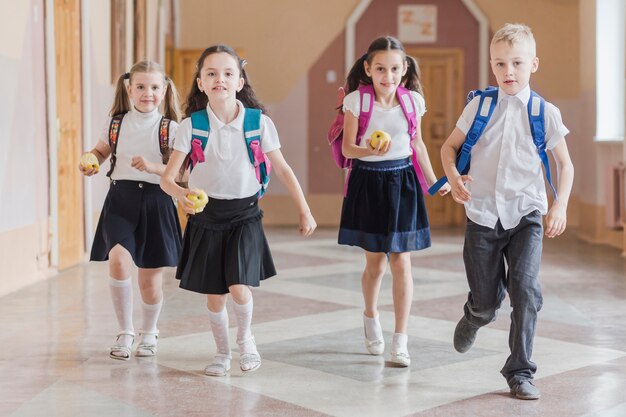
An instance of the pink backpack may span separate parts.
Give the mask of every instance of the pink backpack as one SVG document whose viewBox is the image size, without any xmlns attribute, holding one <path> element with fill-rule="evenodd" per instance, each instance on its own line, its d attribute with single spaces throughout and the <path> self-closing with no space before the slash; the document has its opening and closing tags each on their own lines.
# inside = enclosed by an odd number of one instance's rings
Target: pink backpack
<svg viewBox="0 0 626 417">
<path fill-rule="evenodd" d="M 341 107 L 345 96 L 345 89 L 340 87 L 338 93 L 338 102 L 339 110 L 335 119 L 328 130 L 327 137 L 331 147 L 331 151 L 333 159 L 338 167 L 350 170 L 352 165 L 352 160 L 343 156 L 342 149 L 344 114 Z M 359 145 L 364 134 L 367 129 L 372 114 L 375 97 L 374 89 L 372 85 L 361 85 L 358 89 L 360 96 L 360 104 L 359 125 L 355 144 Z M 399 85 L 397 92 L 397 97 L 408 123 L 408 132 L 411 139 L 415 136 L 417 128 L 417 119 L 414 104 L 409 90 Z M 428 186 L 421 168 L 418 162 L 415 149 L 411 146 L 412 154 L 411 159 L 417 176 L 424 194 L 428 191 Z M 346 179 L 346 191 L 347 189 L 347 177 Z"/>
</svg>

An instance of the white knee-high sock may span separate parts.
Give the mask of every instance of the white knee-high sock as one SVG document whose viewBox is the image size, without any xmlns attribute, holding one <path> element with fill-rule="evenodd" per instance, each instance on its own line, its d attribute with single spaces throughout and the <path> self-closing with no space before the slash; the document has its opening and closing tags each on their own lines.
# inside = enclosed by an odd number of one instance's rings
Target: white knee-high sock
<svg viewBox="0 0 626 417">
<path fill-rule="evenodd" d="M 133 321 L 132 323 L 133 305 L 133 290 L 131 277 L 123 280 L 118 280 L 110 277 L 109 282 L 109 286 L 114 310 L 118 321 L 119 331 L 123 331 L 134 332 Z M 119 340 L 119 342 L 125 345 L 130 345 L 132 342 L 132 337 L 124 334 Z"/>
<path fill-rule="evenodd" d="M 156 344 L 156 334 L 144 334 L 147 333 L 158 333 L 157 324 L 158 319 L 162 308 L 163 302 L 162 298 L 158 303 L 154 304 L 148 304 L 142 301 L 142 325 L 141 332 L 143 333 L 142 338 L 142 343 L 151 344 Z"/>
<path fill-rule="evenodd" d="M 229 323 L 227 311 L 225 307 L 221 312 L 213 312 L 209 310 L 210 323 L 218 354 L 230 356 L 231 352 L 229 344 L 229 329 L 228 327 Z"/>
<path fill-rule="evenodd" d="M 252 295 L 249 301 L 245 304 L 237 304 L 235 301 L 233 304 L 233 309 L 235 313 L 238 325 L 237 338 L 238 343 L 245 341 L 252 336 L 251 329 L 251 325 L 253 309 L 253 300 Z"/>
</svg>

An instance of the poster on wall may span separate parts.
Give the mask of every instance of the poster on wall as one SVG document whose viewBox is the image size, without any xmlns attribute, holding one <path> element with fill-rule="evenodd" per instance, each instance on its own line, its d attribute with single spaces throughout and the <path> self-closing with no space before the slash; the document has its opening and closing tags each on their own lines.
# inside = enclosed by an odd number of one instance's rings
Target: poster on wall
<svg viewBox="0 0 626 417">
<path fill-rule="evenodd" d="M 398 8 L 398 37 L 401 42 L 410 43 L 433 43 L 437 41 L 437 6 L 433 5 L 400 5 Z"/>
</svg>

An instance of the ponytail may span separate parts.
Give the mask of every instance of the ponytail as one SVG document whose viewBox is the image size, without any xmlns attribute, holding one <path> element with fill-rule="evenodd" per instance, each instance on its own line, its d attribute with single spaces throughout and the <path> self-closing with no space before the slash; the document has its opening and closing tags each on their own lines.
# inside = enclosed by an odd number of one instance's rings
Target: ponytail
<svg viewBox="0 0 626 417">
<path fill-rule="evenodd" d="M 120 75 L 116 84 L 116 89 L 113 104 L 109 113 L 110 117 L 130 111 L 130 101 L 126 87 L 125 82 L 126 79 L 130 79 L 130 73 L 125 73 Z"/>
<path fill-rule="evenodd" d="M 172 78 L 166 77 L 166 84 L 167 88 L 163 104 L 164 108 L 163 114 L 167 118 L 176 122 L 179 122 L 181 118 L 180 106 L 177 89 L 171 79 Z"/>
<path fill-rule="evenodd" d="M 244 80 L 244 84 L 242 89 L 236 93 L 236 98 L 242 102 L 245 107 L 258 109 L 262 111 L 262 113 L 267 114 L 267 111 L 263 104 L 257 99 L 255 92 L 249 81 L 247 74 L 245 70 L 242 65 L 241 70 L 241 75 Z"/>
<path fill-rule="evenodd" d="M 366 74 L 365 69 L 364 63 L 367 61 L 368 62 L 369 53 L 366 53 L 359 58 L 354 64 L 351 69 L 347 77 L 346 83 L 347 85 L 347 93 L 357 90 L 360 85 L 372 84 L 370 77 Z"/>
<path fill-rule="evenodd" d="M 415 91 L 423 96 L 423 90 L 420 78 L 420 69 L 416 59 L 412 56 L 406 55 L 407 71 L 405 75 L 402 80 L 404 86 L 409 90 Z"/>
<path fill-rule="evenodd" d="M 188 94 L 184 108 L 184 117 L 190 117 L 192 113 L 202 109 L 206 108 L 208 102 L 208 98 L 205 93 L 200 90 L 198 86 L 197 80 L 199 79 L 199 75 L 200 69 L 197 70 L 193 78 L 192 84 L 190 90 Z"/>
<path fill-rule="evenodd" d="M 208 98 L 205 93 L 200 90 L 198 86 L 198 81 L 201 77 L 201 71 L 205 60 L 210 54 L 223 52 L 227 53 L 233 57 L 237 63 L 241 76 L 244 80 L 244 85 L 240 92 L 236 92 L 236 97 L 245 107 L 259 109 L 264 113 L 268 113 L 263 104 L 258 100 L 254 91 L 249 82 L 247 74 L 244 68 L 246 61 L 240 58 L 234 49 L 227 45 L 219 44 L 205 49 L 199 58 L 196 64 L 196 70 L 191 87 L 186 100 L 184 113 L 186 117 L 190 117 L 192 113 L 206 108 L 208 103 Z"/>
</svg>

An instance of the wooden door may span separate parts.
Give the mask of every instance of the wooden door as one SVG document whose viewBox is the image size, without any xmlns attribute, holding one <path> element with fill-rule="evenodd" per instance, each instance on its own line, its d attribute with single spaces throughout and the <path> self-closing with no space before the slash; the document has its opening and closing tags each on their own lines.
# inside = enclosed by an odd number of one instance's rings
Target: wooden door
<svg viewBox="0 0 626 417">
<path fill-rule="evenodd" d="M 174 61 L 172 79 L 179 93 L 181 103 L 185 103 L 188 94 L 192 84 L 196 70 L 196 64 L 204 49 L 184 49 L 186 50 L 176 49 L 173 57 Z"/>
<path fill-rule="evenodd" d="M 411 49 L 406 52 L 417 58 L 421 71 L 421 78 L 427 108 L 427 112 L 422 119 L 421 130 L 435 174 L 439 177 L 444 175 L 440 154 L 441 147 L 454 128 L 462 110 L 463 100 L 463 52 L 458 49 Z M 438 196 L 426 197 L 426 202 L 430 224 L 434 226 L 442 226 L 463 224 L 464 214 L 463 208 L 448 195 L 442 198 Z"/>
<path fill-rule="evenodd" d="M 81 138 L 82 122 L 81 101 L 82 97 L 81 84 L 81 59 L 80 0 L 54 0 L 54 14 L 56 61 L 56 92 L 58 168 L 58 242 L 59 248 L 58 269 L 61 270 L 74 265 L 81 261 L 85 251 L 84 242 L 83 205 L 82 178 L 77 169 L 82 148 Z"/>
</svg>

